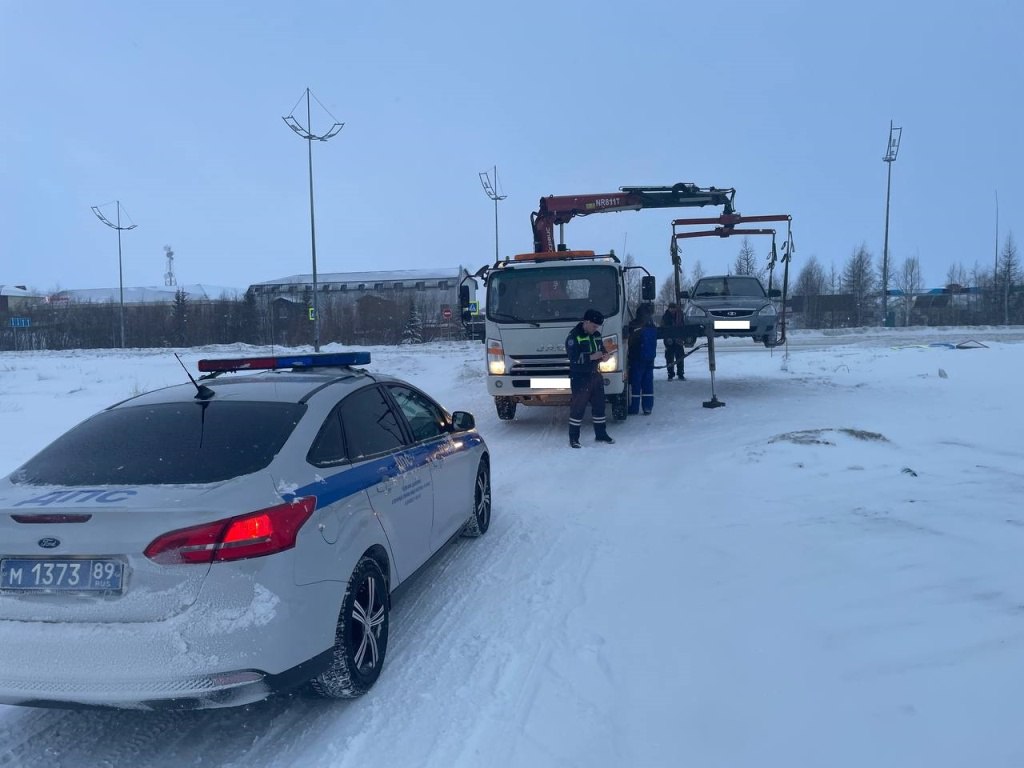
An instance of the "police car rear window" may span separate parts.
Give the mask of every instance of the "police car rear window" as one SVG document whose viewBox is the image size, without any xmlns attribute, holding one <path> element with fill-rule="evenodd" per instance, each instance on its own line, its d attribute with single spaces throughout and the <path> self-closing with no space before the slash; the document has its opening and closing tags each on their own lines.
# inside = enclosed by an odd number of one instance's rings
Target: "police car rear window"
<svg viewBox="0 0 1024 768">
<path fill-rule="evenodd" d="M 15 472 L 10 479 L 19 484 L 42 485 L 198 484 L 222 481 L 264 469 L 279 451 L 306 410 L 304 405 L 289 403 L 214 401 L 203 403 L 197 401 L 117 408 L 97 414 L 57 439 Z"/>
</svg>

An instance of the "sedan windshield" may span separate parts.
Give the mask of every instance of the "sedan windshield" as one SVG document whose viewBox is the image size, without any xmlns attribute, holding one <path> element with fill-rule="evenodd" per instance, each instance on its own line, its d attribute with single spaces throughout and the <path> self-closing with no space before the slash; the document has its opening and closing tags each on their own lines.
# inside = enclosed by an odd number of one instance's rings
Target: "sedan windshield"
<svg viewBox="0 0 1024 768">
<path fill-rule="evenodd" d="M 693 298 L 704 298 L 734 296 L 765 298 L 766 294 L 759 280 L 751 276 L 722 276 L 724 277 L 703 278 L 695 284 L 692 294 Z"/>
<path fill-rule="evenodd" d="M 200 484 L 222 481 L 264 469 L 279 451 L 305 411 L 305 406 L 292 403 L 208 401 L 173 403 L 118 408 L 97 414 L 60 437 L 12 474 L 12 482 L 33 485 L 95 485 Z"/>
</svg>

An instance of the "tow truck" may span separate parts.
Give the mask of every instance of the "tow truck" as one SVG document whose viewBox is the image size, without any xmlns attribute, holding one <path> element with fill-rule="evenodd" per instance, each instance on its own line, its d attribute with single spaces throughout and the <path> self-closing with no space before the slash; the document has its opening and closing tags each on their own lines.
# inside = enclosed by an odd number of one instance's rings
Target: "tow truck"
<svg viewBox="0 0 1024 768">
<path fill-rule="evenodd" d="M 613 193 L 541 197 L 537 211 L 531 214 L 534 251 L 499 260 L 485 266 L 461 283 L 459 292 L 463 323 L 472 324 L 480 307 L 475 296 L 478 279 L 486 292 L 484 304 L 487 386 L 501 420 L 514 420 L 518 405 L 568 405 L 570 398 L 569 366 L 564 347 L 565 337 L 589 307 L 599 310 L 606 319 L 602 330 L 607 348 L 615 351 L 609 360 L 599 365 L 613 417 L 620 421 L 627 417 L 628 391 L 625 331 L 636 310 L 627 294 L 627 273 L 632 269 L 642 270 L 641 301 L 648 302 L 655 299 L 655 278 L 642 266 L 626 266 L 613 252 L 599 254 L 591 250 L 569 250 L 564 241 L 564 225 L 575 217 L 607 212 L 634 211 L 651 208 L 721 206 L 727 214 L 733 214 L 734 188 L 697 187 L 690 182 L 667 186 L 630 186 Z M 557 244 L 554 235 L 556 224 L 559 228 Z M 677 329 L 680 334 L 692 329 Z"/>
</svg>

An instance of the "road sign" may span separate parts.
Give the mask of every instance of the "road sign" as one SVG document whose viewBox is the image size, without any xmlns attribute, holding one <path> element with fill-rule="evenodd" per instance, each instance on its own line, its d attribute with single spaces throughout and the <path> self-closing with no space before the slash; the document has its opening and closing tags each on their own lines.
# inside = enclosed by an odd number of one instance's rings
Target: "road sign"
<svg viewBox="0 0 1024 768">
<path fill-rule="evenodd" d="M 314 321 L 315 319 L 315 310 L 313 307 L 309 307 L 308 310 L 308 316 L 310 321 Z"/>
<path fill-rule="evenodd" d="M 445 320 L 450 320 L 452 316 L 452 311 L 450 307 L 444 306 L 441 311 L 442 318 Z"/>
<path fill-rule="evenodd" d="M 475 301 L 471 301 L 473 302 L 469 302 L 468 309 L 471 315 L 480 315 L 479 308 L 479 303 Z"/>
<path fill-rule="evenodd" d="M 30 318 L 24 317 L 10 317 L 10 326 L 13 328 L 26 328 L 30 327 L 31 323 Z"/>
</svg>

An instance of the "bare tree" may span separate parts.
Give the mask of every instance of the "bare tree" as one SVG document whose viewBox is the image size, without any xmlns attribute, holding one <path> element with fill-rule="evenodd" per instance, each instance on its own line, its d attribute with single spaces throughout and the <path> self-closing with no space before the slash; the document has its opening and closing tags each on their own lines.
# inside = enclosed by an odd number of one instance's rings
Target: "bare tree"
<svg viewBox="0 0 1024 768">
<path fill-rule="evenodd" d="M 909 326 L 911 322 L 911 313 L 915 296 L 921 292 L 923 287 L 923 280 L 919 258 L 915 256 L 906 258 L 893 275 L 893 286 L 902 293 L 901 301 L 904 314 L 904 325 Z"/>
<path fill-rule="evenodd" d="M 626 297 L 628 305 L 634 307 L 638 305 L 641 299 L 641 286 L 642 270 L 638 269 L 628 269 L 625 274 Z M 633 254 L 626 254 L 623 264 L 627 267 L 636 267 L 636 262 Z"/>
<path fill-rule="evenodd" d="M 794 287 L 794 295 L 803 297 L 804 307 L 804 322 L 806 327 L 820 327 L 822 314 L 820 297 L 828 293 L 828 281 L 823 268 L 813 254 L 805 263 L 799 274 Z"/>
<path fill-rule="evenodd" d="M 845 264 L 842 276 L 842 290 L 853 297 L 855 309 L 854 321 L 857 326 L 864 325 L 868 319 L 874 315 L 872 298 L 875 291 L 877 282 L 873 265 L 873 259 L 865 244 L 855 250 Z"/>
<path fill-rule="evenodd" d="M 705 273 L 699 260 L 695 260 L 690 272 L 690 277 L 689 286 L 691 286 L 703 277 Z"/>
</svg>

